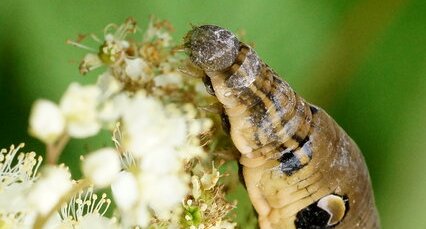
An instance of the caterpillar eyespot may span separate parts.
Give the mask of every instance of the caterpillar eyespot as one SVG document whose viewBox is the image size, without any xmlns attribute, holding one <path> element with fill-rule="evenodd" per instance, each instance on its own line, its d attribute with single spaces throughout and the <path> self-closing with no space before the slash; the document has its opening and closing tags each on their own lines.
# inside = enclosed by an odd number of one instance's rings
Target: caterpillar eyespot
<svg viewBox="0 0 426 229">
<path fill-rule="evenodd" d="M 379 221 L 368 171 L 361 152 L 353 141 L 325 111 L 310 104 L 296 94 L 291 87 L 274 72 L 267 64 L 262 61 L 251 47 L 240 41 L 230 31 L 214 25 L 203 25 L 192 29 L 185 38 L 185 46 L 191 62 L 200 68 L 205 76 L 204 82 L 209 92 L 217 98 L 224 108 L 225 126 L 230 127 L 230 135 L 234 144 L 241 154 L 239 161 L 243 168 L 243 176 L 250 199 L 259 216 L 259 224 L 262 229 L 275 228 L 380 228 Z"/>
</svg>

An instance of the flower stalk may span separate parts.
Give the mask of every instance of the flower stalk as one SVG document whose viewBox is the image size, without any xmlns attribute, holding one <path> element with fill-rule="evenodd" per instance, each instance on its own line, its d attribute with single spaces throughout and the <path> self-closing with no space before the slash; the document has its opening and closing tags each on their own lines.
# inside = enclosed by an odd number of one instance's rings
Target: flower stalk
<svg viewBox="0 0 426 229">
<path fill-rule="evenodd" d="M 44 215 L 40 214 L 37 215 L 35 222 L 33 226 L 34 229 L 43 229 L 44 226 L 49 218 L 60 209 L 63 204 L 67 202 L 74 196 L 79 193 L 79 192 L 85 188 L 89 187 L 92 183 L 90 181 L 86 179 L 82 179 L 77 182 L 76 183 L 69 192 L 62 196 L 59 200 L 54 206 L 48 213 Z"/>
<path fill-rule="evenodd" d="M 46 153 L 47 163 L 51 165 L 53 165 L 57 164 L 59 158 L 64 149 L 68 142 L 70 138 L 69 135 L 65 134 L 62 134 L 56 142 L 47 144 L 46 149 Z"/>
</svg>

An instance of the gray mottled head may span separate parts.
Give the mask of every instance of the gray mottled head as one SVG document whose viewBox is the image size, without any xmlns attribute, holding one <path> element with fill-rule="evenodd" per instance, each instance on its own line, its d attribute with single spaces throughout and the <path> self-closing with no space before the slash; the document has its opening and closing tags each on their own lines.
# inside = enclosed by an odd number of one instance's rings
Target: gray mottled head
<svg viewBox="0 0 426 229">
<path fill-rule="evenodd" d="M 192 62 L 197 65 L 205 71 L 219 71 L 231 66 L 237 56 L 239 48 L 239 42 L 235 35 L 226 29 L 213 25 L 203 25 L 192 29 L 185 37 L 185 46 Z"/>
</svg>

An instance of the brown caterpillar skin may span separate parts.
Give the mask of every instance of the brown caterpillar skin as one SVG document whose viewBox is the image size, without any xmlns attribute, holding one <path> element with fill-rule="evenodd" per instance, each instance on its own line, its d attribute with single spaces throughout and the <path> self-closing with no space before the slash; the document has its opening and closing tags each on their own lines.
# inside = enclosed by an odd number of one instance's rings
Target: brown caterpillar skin
<svg viewBox="0 0 426 229">
<path fill-rule="evenodd" d="M 204 81 L 208 89 L 223 105 L 225 113 L 222 117 L 227 117 L 229 121 L 231 139 L 241 154 L 239 162 L 243 165 L 243 175 L 250 198 L 259 216 L 259 224 L 262 229 L 277 228 L 380 228 L 379 221 L 368 171 L 362 155 L 356 144 L 345 132 L 326 112 L 306 102 L 294 92 L 288 84 L 284 81 L 266 64 L 260 59 L 252 48 L 241 42 L 229 31 L 213 25 L 205 25 L 192 29 L 185 38 L 185 43 L 191 62 L 203 70 L 207 77 Z"/>
</svg>

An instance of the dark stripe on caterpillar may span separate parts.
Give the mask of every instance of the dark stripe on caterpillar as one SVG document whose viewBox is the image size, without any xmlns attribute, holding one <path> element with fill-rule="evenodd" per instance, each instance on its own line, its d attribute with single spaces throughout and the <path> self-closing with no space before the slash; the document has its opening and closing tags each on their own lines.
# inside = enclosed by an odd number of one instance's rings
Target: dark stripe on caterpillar
<svg viewBox="0 0 426 229">
<path fill-rule="evenodd" d="M 254 88 L 251 92 L 253 97 L 259 98 L 262 96 L 264 100 L 269 100 L 270 104 L 274 105 L 274 109 L 277 111 L 281 109 L 281 104 L 277 101 L 273 104 L 272 100 L 279 91 L 265 90 L 263 83 L 265 79 L 268 76 L 270 81 L 270 79 L 275 80 L 275 77 L 270 74 L 274 73 L 265 65 L 262 65 L 262 69 L 256 77 L 255 81 L 253 83 Z M 303 138 L 297 135 L 297 130 L 292 137 L 298 144 L 298 147 L 294 151 L 288 152 L 282 155 L 279 160 L 281 164 L 281 170 L 288 175 L 292 174 L 307 164 L 306 159 L 304 163 L 302 164 L 296 155 L 292 153 L 302 147 L 309 139 L 309 135 L 307 135 Z M 283 128 L 283 126 L 277 125 L 281 122 L 273 123 L 272 124 L 270 115 L 271 114 L 267 115 L 266 110 L 261 110 L 263 116 L 255 116 L 254 122 L 257 126 L 259 130 L 263 130 L 264 134 L 268 134 L 271 140 L 278 140 L 277 136 L 274 133 L 276 132 L 276 128 Z M 254 137 L 256 142 L 260 142 L 259 137 L 259 132 L 255 131 Z M 281 85 L 282 81 L 279 80 L 278 84 L 276 82 L 268 89 L 271 89 L 277 85 Z M 238 53 L 239 60 L 242 60 L 246 53 L 242 54 Z M 310 155 L 306 155 L 310 160 L 312 156 L 312 152 L 309 149 Z M 276 112 L 279 117 L 282 123 L 282 116 L 277 112 Z M 263 95 L 256 95 L 256 93 L 262 93 Z M 266 125 L 267 129 L 261 127 Z M 299 128 L 302 128 L 303 122 Z M 239 67 L 238 70 L 242 70 Z M 254 89 L 257 92 L 253 92 Z M 260 112 L 255 110 L 254 112 Z M 268 128 L 269 132 L 266 131 Z M 309 128 L 307 131 L 309 132 Z"/>
<path fill-rule="evenodd" d="M 288 151 L 288 149 L 283 145 L 279 146 L 279 149 L 283 149 L 284 150 L 280 151 L 282 154 L 278 160 L 280 162 L 279 169 L 288 176 L 290 176 L 295 172 L 307 165 L 307 163 L 302 163 L 299 158 L 295 155 L 295 153 L 305 147 L 306 149 L 306 153 L 302 152 L 310 159 L 308 160 L 312 159 L 312 151 L 311 146 L 306 144 L 309 142 L 309 134 L 303 139 L 299 139 L 301 140 L 296 142 L 298 142 L 298 147 L 295 149 Z"/>
<path fill-rule="evenodd" d="M 237 57 L 231 66 L 223 71 L 226 76 L 225 79 L 228 79 L 238 71 L 246 58 L 247 53 L 251 50 L 246 46 L 242 44 L 239 48 Z M 232 87 L 232 85 L 227 85 L 228 87 Z"/>
<path fill-rule="evenodd" d="M 290 176 L 296 171 L 302 168 L 303 166 L 298 158 L 294 155 L 294 151 L 292 149 L 291 151 L 283 153 L 281 157 L 277 160 L 280 162 L 280 166 L 279 167 L 280 171 L 284 173 L 289 176 Z"/>
</svg>

